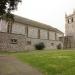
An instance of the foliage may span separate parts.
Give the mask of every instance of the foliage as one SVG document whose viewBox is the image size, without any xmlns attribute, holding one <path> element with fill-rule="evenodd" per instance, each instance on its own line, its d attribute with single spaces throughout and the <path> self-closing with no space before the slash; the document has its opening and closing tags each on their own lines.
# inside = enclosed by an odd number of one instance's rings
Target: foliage
<svg viewBox="0 0 75 75">
<path fill-rule="evenodd" d="M 14 15 L 8 12 L 9 13 L 3 14 L 4 15 L 0 16 L 0 19 L 6 19 L 4 20 L 14 22 Z"/>
<path fill-rule="evenodd" d="M 17 9 L 17 6 L 20 1 L 21 3 L 21 0 L 0 0 L 0 16 L 7 13 L 12 11 L 13 10 Z"/>
<path fill-rule="evenodd" d="M 35 46 L 36 50 L 42 50 L 46 47 L 45 46 L 43 42 L 39 42 L 41 43 L 35 44 Z"/>
<path fill-rule="evenodd" d="M 14 21 L 14 15 L 12 14 L 11 13 L 12 10 L 16 10 L 19 2 L 21 2 L 21 0 L 0 0 L 0 19 L 4 19 L 9 22 L 8 23 L 9 25 L 13 25 L 12 24 Z"/>
</svg>

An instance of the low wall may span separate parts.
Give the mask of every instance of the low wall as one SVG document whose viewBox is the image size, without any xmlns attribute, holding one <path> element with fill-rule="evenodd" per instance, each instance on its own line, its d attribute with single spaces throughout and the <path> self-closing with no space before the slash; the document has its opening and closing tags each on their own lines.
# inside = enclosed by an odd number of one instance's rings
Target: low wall
<svg viewBox="0 0 75 75">
<path fill-rule="evenodd" d="M 0 51 L 8 51 L 12 52 L 16 51 L 20 51 L 33 50 L 35 49 L 34 45 L 38 43 L 43 42 L 45 45 L 45 49 L 57 49 L 57 45 L 60 43 L 62 46 L 62 42 L 58 41 L 45 40 L 39 39 L 26 38 L 26 36 L 24 35 L 15 34 L 11 34 L 0 32 Z"/>
</svg>

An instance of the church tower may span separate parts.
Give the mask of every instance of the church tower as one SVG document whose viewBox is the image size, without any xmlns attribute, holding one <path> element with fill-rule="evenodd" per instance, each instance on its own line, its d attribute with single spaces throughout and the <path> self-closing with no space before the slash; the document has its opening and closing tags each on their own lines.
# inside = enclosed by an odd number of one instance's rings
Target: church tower
<svg viewBox="0 0 75 75">
<path fill-rule="evenodd" d="M 74 10 L 73 14 L 67 15 L 66 13 L 65 16 L 65 34 L 66 38 L 65 39 L 65 43 L 68 43 L 65 45 L 68 45 L 68 47 L 75 48 L 75 12 Z"/>
<path fill-rule="evenodd" d="M 74 36 L 75 32 L 75 12 L 72 13 L 74 14 L 68 15 L 70 16 L 65 15 L 65 35 L 68 36 Z"/>
</svg>

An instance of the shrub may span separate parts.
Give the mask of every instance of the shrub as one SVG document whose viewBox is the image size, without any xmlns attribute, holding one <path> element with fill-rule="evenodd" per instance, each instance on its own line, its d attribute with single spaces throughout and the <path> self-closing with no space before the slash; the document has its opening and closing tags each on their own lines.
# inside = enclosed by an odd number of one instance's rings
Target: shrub
<svg viewBox="0 0 75 75">
<path fill-rule="evenodd" d="M 35 48 L 37 50 L 42 50 L 46 47 L 45 46 L 43 42 L 41 42 L 37 44 L 36 43 Z"/>
<path fill-rule="evenodd" d="M 59 45 L 58 43 L 57 49 L 61 49 L 62 48 L 60 43 Z"/>
</svg>

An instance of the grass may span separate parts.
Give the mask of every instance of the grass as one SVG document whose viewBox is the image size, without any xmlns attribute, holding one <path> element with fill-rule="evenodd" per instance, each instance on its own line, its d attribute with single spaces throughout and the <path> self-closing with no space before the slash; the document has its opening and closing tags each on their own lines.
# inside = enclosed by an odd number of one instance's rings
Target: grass
<svg viewBox="0 0 75 75">
<path fill-rule="evenodd" d="M 13 53 L 9 54 L 17 57 L 17 58 L 23 62 L 24 62 L 36 68 L 40 71 L 45 75 L 75 75 L 75 51 L 73 50 L 56 50 L 58 51 L 55 50 L 53 51 L 35 51 L 23 53 L 15 53 L 11 54 Z"/>
</svg>

